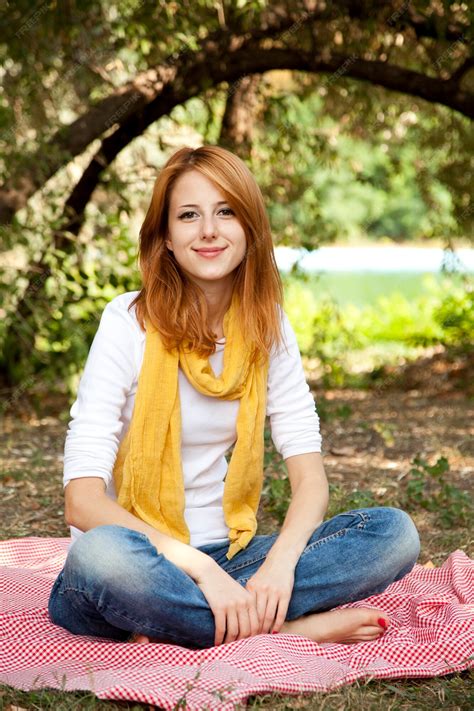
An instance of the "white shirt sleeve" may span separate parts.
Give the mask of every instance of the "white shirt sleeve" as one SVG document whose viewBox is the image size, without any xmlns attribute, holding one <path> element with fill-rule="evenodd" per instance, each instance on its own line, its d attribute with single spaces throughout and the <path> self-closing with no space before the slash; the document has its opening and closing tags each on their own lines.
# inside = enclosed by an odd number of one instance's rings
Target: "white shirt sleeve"
<svg viewBox="0 0 474 711">
<path fill-rule="evenodd" d="M 282 309 L 282 324 L 284 343 L 274 350 L 270 359 L 268 378 L 267 405 L 266 413 L 270 419 L 271 436 L 277 450 L 284 459 L 295 455 L 321 451 L 322 440 L 319 427 L 319 420 L 313 396 L 306 380 L 296 336 L 285 312 Z"/>
<path fill-rule="evenodd" d="M 124 423 L 121 417 L 124 404 L 137 374 L 136 346 L 137 340 L 134 330 L 140 330 L 139 324 L 127 309 L 127 301 L 119 296 L 107 304 L 102 313 L 97 331 L 92 342 L 79 385 L 76 399 L 70 410 L 71 419 L 65 439 L 63 481 L 64 487 L 71 479 L 83 477 L 102 477 L 108 487 L 111 482 L 113 469 Z"/>
</svg>

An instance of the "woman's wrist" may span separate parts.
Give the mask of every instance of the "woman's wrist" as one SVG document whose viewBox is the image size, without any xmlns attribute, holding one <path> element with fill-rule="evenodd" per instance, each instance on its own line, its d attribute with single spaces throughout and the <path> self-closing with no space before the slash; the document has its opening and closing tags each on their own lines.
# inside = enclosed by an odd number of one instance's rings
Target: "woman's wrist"
<svg viewBox="0 0 474 711">
<path fill-rule="evenodd" d="M 267 554 L 267 560 L 272 561 L 276 561 L 284 558 L 287 567 L 295 569 L 300 557 L 301 553 L 296 549 L 285 545 L 283 540 L 279 540 L 277 539 Z"/>
<path fill-rule="evenodd" d="M 298 563 L 301 556 L 308 543 L 311 534 L 305 531 L 303 535 L 295 527 L 288 526 L 281 530 L 271 549 L 266 556 L 271 560 L 277 560 L 284 558 L 288 566 L 294 569 Z M 322 523 L 322 519 L 318 524 L 314 526 L 314 531 Z"/>
<path fill-rule="evenodd" d="M 209 574 L 216 566 L 219 567 L 217 563 L 208 555 L 200 551 L 196 551 L 200 555 L 191 563 L 191 572 L 188 573 L 192 578 L 198 584 L 204 581 Z"/>
<path fill-rule="evenodd" d="M 167 559 L 181 569 L 197 582 L 202 579 L 211 568 L 216 564 L 214 560 L 201 551 L 189 545 L 155 530 L 149 537 L 158 552 L 163 554 Z"/>
</svg>

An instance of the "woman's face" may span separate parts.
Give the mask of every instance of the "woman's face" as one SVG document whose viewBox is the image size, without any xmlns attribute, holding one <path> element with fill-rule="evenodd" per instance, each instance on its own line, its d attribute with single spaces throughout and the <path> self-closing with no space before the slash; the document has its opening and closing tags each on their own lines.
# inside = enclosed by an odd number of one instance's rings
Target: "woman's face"
<svg viewBox="0 0 474 711">
<path fill-rule="evenodd" d="M 165 245 L 173 252 L 182 270 L 205 290 L 211 283 L 215 285 L 220 284 L 224 288 L 232 283 L 232 274 L 242 261 L 246 251 L 246 239 L 244 229 L 220 190 L 209 180 L 195 169 L 185 173 L 178 178 L 171 192 L 168 219 L 168 238 Z"/>
</svg>

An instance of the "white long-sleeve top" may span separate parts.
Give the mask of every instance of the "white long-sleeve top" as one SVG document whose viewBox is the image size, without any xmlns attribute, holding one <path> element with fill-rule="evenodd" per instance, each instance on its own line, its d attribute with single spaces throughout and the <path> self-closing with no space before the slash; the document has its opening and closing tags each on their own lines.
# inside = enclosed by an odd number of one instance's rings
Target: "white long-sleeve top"
<svg viewBox="0 0 474 711">
<path fill-rule="evenodd" d="M 138 323 L 134 305 L 129 312 L 127 308 L 139 291 L 120 294 L 105 306 L 88 355 L 79 385 L 76 400 L 72 403 L 64 450 L 64 487 L 72 479 L 84 477 L 102 477 L 106 484 L 106 494 L 115 500 L 116 495 L 113 478 L 113 469 L 119 446 L 130 424 L 144 351 L 146 335 Z M 182 423 L 181 454 L 185 493 L 185 519 L 190 531 L 190 545 L 197 547 L 212 542 L 226 542 L 229 530 L 224 520 L 222 501 L 227 464 L 226 453 L 236 441 L 236 422 L 240 400 L 225 400 L 204 395 L 192 387 L 180 367 L 178 373 Z M 281 324 L 286 344 L 274 347 L 270 357 L 266 413 L 269 417 L 272 440 L 283 459 L 300 454 L 321 451 L 321 438 L 314 400 L 306 381 L 296 337 L 285 312 L 281 309 Z M 217 377 L 222 373 L 225 338 L 208 359 Z M 72 543 L 83 532 L 71 526 Z"/>
</svg>

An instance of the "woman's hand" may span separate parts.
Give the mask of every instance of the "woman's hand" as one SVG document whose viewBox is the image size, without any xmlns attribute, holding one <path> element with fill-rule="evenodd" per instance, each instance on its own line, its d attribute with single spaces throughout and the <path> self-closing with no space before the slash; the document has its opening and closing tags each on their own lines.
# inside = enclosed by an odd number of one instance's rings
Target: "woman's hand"
<svg viewBox="0 0 474 711">
<path fill-rule="evenodd" d="M 259 633 L 279 632 L 285 620 L 294 585 L 294 569 L 286 558 L 267 558 L 256 573 L 247 581 L 246 588 L 256 596 L 258 617 L 260 626 Z"/>
<path fill-rule="evenodd" d="M 255 595 L 236 581 L 216 563 L 212 561 L 203 574 L 194 580 L 205 596 L 215 618 L 215 646 L 251 636 L 259 633 L 259 622 L 256 605 Z"/>
</svg>

